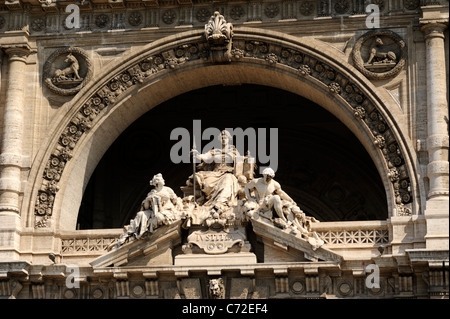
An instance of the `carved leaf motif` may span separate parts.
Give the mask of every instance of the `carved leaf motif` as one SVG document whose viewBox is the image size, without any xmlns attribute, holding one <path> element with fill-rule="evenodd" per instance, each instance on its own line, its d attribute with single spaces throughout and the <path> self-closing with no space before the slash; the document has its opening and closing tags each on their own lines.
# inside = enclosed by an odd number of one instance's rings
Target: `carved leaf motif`
<svg viewBox="0 0 450 319">
<path fill-rule="evenodd" d="M 206 39 L 214 44 L 224 44 L 225 42 L 230 40 L 232 35 L 231 32 L 232 27 L 219 12 L 216 11 L 209 21 L 205 26 L 205 33 Z"/>
</svg>

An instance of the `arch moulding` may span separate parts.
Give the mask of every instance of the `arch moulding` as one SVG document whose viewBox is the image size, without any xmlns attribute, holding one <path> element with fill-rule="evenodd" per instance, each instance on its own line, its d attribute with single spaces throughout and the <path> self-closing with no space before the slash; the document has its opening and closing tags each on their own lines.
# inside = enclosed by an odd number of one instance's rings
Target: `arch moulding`
<svg viewBox="0 0 450 319">
<path fill-rule="evenodd" d="M 303 96 L 320 105 L 335 115 L 357 136 L 372 158 L 378 170 L 386 190 L 390 216 L 400 216 L 418 214 L 420 210 L 414 153 L 409 139 L 402 134 L 403 130 L 396 120 L 403 116 L 386 97 L 381 94 L 365 77 L 338 54 L 325 44 L 311 38 L 300 38 L 273 31 L 241 27 L 233 30 L 232 44 L 223 52 L 218 51 L 206 41 L 203 30 L 188 31 L 158 40 L 119 60 L 92 79 L 61 111 L 33 165 L 27 195 L 24 199 L 25 226 L 29 227 L 74 230 L 80 202 L 90 176 L 106 150 L 125 128 L 140 116 L 155 106 L 177 95 L 199 88 L 222 84 L 229 85 L 248 83 L 277 87 Z"/>
</svg>

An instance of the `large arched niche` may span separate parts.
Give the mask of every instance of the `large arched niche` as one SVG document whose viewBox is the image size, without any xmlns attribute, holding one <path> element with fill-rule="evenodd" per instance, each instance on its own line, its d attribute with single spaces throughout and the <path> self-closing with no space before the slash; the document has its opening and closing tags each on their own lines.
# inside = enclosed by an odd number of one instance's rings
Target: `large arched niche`
<svg viewBox="0 0 450 319">
<path fill-rule="evenodd" d="M 177 141 L 169 141 L 172 130 L 180 126 L 192 132 L 193 119 L 201 119 L 202 129 L 212 127 L 220 129 L 247 128 L 264 129 L 270 135 L 270 128 L 277 128 L 278 144 L 276 179 L 305 212 L 321 221 L 382 220 L 389 216 L 384 186 L 373 162 L 356 137 L 332 114 L 301 96 L 271 87 L 245 84 L 238 86 L 213 86 L 187 92 L 157 106 L 143 115 L 129 126 L 114 142 L 102 158 L 91 177 L 83 196 L 77 223 L 79 229 L 102 228 L 117 228 L 129 223 L 139 209 L 142 200 L 150 190 L 149 180 L 155 173 L 162 173 L 168 185 L 181 197 L 182 193 L 179 187 L 185 185 L 186 178 L 193 172 L 191 163 L 173 164 L 170 157 L 171 148 Z M 208 140 L 197 147 L 208 145 Z"/>
<path fill-rule="evenodd" d="M 47 143 L 48 147 L 39 153 L 31 174 L 34 178 L 30 192 L 27 223 L 36 227 L 53 227 L 63 229 L 75 229 L 78 210 L 84 190 L 95 167 L 114 140 L 135 120 L 154 107 L 178 95 L 201 88 L 217 85 L 239 85 L 245 83 L 274 87 L 299 95 L 319 105 L 337 117 L 359 140 L 375 163 L 385 188 L 390 216 L 398 214 L 401 199 L 395 185 L 395 180 L 405 181 L 406 203 L 413 214 L 419 212 L 417 184 L 411 145 L 401 134 L 402 129 L 394 118 L 401 118 L 402 114 L 387 102 L 386 98 L 341 57 L 322 44 L 309 38 L 305 40 L 274 32 L 247 28 L 235 29 L 233 43 L 245 54 L 234 56 L 230 63 L 216 64 L 207 58 L 207 48 L 200 30 L 188 32 L 156 41 L 132 56 L 127 57 L 113 65 L 92 80 L 92 85 L 84 89 L 64 108 L 68 111 L 58 117 Z M 302 54 L 302 63 L 290 62 L 283 63 L 283 48 L 289 48 L 289 54 Z M 197 51 L 187 59 L 175 58 L 179 47 L 186 55 L 194 46 Z M 52 165 L 61 163 L 57 181 L 53 174 L 47 175 Z M 267 44 L 266 53 L 245 44 L 250 42 L 254 44 Z M 166 63 L 166 67 L 151 69 L 156 61 Z M 96 116 L 82 113 L 89 107 L 94 109 Z M 112 85 L 120 81 L 119 91 L 112 92 Z M 393 165 L 391 152 L 398 158 L 397 166 Z M 303 65 L 310 67 L 309 72 L 300 72 Z M 324 77 L 324 70 L 332 72 L 334 76 Z M 278 62 L 271 59 L 278 54 Z M 396 173 L 392 179 L 392 168 Z M 70 131 L 75 123 L 76 129 Z"/>
</svg>

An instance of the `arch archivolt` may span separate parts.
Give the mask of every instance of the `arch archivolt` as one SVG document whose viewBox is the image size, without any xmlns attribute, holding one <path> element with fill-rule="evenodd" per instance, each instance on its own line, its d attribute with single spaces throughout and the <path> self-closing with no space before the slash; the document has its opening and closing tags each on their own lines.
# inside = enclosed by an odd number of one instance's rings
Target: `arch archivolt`
<svg viewBox="0 0 450 319">
<path fill-rule="evenodd" d="M 358 137 L 373 159 L 385 186 L 391 215 L 410 215 L 418 211 L 418 204 L 414 165 L 409 144 L 402 135 L 387 102 L 377 94 L 372 84 L 342 58 L 333 56 L 325 46 L 310 38 L 298 38 L 271 31 L 246 28 L 235 28 L 228 62 L 219 59 L 204 37 L 202 30 L 186 32 L 156 41 L 135 54 L 124 58 L 96 77 L 67 104 L 66 113 L 62 114 L 48 141 L 46 149 L 41 151 L 33 168 L 34 180 L 30 193 L 27 223 L 36 227 L 49 227 L 53 224 L 67 229 L 74 228 L 79 203 L 90 175 L 106 149 L 125 128 L 146 111 L 172 97 L 194 89 L 213 85 L 249 83 L 273 86 L 302 95 L 332 112 Z"/>
</svg>

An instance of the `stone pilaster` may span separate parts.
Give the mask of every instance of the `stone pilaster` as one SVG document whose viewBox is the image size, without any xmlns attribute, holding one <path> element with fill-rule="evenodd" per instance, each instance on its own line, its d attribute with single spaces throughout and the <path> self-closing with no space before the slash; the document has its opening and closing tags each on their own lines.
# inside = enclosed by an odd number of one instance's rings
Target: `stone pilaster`
<svg viewBox="0 0 450 319">
<path fill-rule="evenodd" d="M 427 175 L 429 182 L 429 188 L 425 216 L 427 225 L 426 244 L 427 249 L 449 249 L 449 171 L 448 150 L 449 146 L 448 123 L 447 77 L 445 67 L 446 59 L 444 41 L 444 32 L 448 24 L 448 17 L 443 19 L 441 6 L 434 8 L 422 7 L 423 17 L 420 21 L 425 40 L 426 48 L 427 114 L 427 123 L 428 135 L 426 144 L 429 160 L 427 167 Z"/>
<path fill-rule="evenodd" d="M 27 48 L 15 47 L 4 50 L 8 57 L 9 69 L 8 83 L 6 87 L 6 98 L 2 138 L 2 145 L 0 155 L 0 165 L 1 169 L 0 178 L 0 212 L 6 211 L 19 212 L 19 194 L 21 190 L 20 169 L 22 162 L 23 113 L 25 81 L 25 65 L 26 59 L 30 52 Z"/>
<path fill-rule="evenodd" d="M 3 63 L 8 63 L 8 69 L 7 84 L 1 89 L 6 90 L 6 101 L 4 106 L 3 129 L 0 136 L 2 140 L 0 154 L 0 227 L 1 241 L 0 259 L 5 260 L 12 259 L 16 259 L 18 255 L 17 247 L 20 240 L 19 235 L 17 230 L 20 229 L 20 220 L 19 195 L 21 191 L 22 141 L 23 143 L 23 116 L 25 81 L 25 73 L 26 59 L 30 52 L 29 48 L 10 46 L 4 50 Z"/>
<path fill-rule="evenodd" d="M 427 64 L 427 86 L 428 128 L 427 149 L 429 156 L 429 163 L 427 169 L 427 174 L 430 184 L 428 198 L 443 197 L 448 198 L 449 190 L 449 173 L 448 150 L 449 144 L 448 125 L 446 121 L 448 115 L 447 84 L 445 64 L 444 31 L 447 25 L 440 23 L 428 23 L 421 26 L 425 35 Z"/>
</svg>

